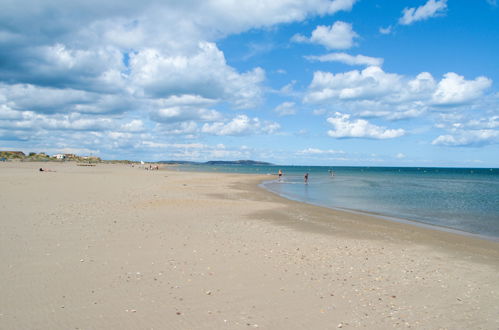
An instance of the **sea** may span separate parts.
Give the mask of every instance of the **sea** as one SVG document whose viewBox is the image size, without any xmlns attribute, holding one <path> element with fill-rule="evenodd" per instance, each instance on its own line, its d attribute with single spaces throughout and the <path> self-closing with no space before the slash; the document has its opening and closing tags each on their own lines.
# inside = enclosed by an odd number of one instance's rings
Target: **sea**
<svg viewBox="0 0 499 330">
<path fill-rule="evenodd" d="M 265 189 L 289 199 L 335 209 L 340 209 L 377 215 L 393 221 L 428 227 L 439 230 L 449 231 L 499 241 L 499 168 L 435 168 L 413 167 L 348 167 L 237 165 L 181 165 L 178 169 L 188 171 L 264 174 L 269 174 L 269 179 L 261 184 Z M 283 173 L 282 179 L 278 179 L 277 174 L 280 169 Z M 308 172 L 308 183 L 304 179 L 304 174 Z"/>
</svg>

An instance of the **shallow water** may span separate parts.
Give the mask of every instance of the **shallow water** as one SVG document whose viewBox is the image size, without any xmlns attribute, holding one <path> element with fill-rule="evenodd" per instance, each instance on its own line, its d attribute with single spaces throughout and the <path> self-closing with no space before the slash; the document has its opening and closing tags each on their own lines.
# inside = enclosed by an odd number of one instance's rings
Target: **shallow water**
<svg viewBox="0 0 499 330">
<path fill-rule="evenodd" d="M 446 168 L 352 167 L 275 166 L 254 166 L 232 165 L 218 166 L 197 165 L 193 166 L 182 166 L 183 170 L 270 174 L 276 174 L 279 168 L 285 173 L 281 181 L 273 177 L 263 184 L 265 188 L 284 197 L 313 204 L 334 208 L 341 208 L 374 213 L 462 231 L 499 239 L 499 169 Z M 303 175 L 309 172 L 309 182 L 305 185 Z M 330 175 L 329 170 L 333 170 L 334 176 Z"/>
</svg>

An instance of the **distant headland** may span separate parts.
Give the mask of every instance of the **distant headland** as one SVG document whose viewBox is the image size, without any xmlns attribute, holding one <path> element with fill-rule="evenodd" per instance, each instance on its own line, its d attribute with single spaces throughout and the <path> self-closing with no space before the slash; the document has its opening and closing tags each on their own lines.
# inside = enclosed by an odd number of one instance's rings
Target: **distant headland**
<svg viewBox="0 0 499 330">
<path fill-rule="evenodd" d="M 274 164 L 266 162 L 257 161 L 251 160 L 247 160 L 227 161 L 223 161 L 219 160 L 215 161 L 200 162 L 184 161 L 180 161 L 171 160 L 167 161 L 160 161 L 157 163 L 168 164 L 183 164 L 204 165 L 268 165 L 274 165 Z"/>
<path fill-rule="evenodd" d="M 93 156 L 81 156 L 73 154 L 59 154 L 49 155 L 44 152 L 37 153 L 33 152 L 26 154 L 21 151 L 0 151 L 0 161 L 70 161 L 96 163 L 147 163 L 175 165 L 191 164 L 194 165 L 275 165 L 271 163 L 251 160 L 246 160 L 226 161 L 218 160 L 203 162 L 199 162 L 178 160 L 156 161 L 145 162 L 126 160 L 104 160 L 99 157 Z"/>
</svg>

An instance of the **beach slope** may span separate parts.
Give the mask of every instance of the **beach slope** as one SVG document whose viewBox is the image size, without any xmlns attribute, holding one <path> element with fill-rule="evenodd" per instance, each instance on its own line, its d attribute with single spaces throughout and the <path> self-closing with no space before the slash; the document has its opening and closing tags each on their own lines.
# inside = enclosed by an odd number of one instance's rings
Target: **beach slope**
<svg viewBox="0 0 499 330">
<path fill-rule="evenodd" d="M 273 329 L 396 328 L 442 329 L 499 329 L 499 243 L 390 222 L 368 216 L 326 209 L 286 200 L 256 186 L 265 176 L 210 173 L 189 173 L 170 170 L 151 171 L 120 165 L 98 165 L 94 167 L 80 167 L 73 164 L 0 163 L 0 325 L 0 329 L 222 329 L 255 328 Z M 38 168 L 47 166 L 54 172 L 39 172 Z"/>
</svg>

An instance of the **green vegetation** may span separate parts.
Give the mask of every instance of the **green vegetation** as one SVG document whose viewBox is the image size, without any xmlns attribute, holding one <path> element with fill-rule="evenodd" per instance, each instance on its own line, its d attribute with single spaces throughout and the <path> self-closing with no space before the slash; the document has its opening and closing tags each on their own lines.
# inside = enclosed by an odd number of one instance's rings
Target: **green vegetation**
<svg viewBox="0 0 499 330">
<path fill-rule="evenodd" d="M 0 151 L 0 159 L 6 160 L 29 161 L 72 161 L 90 163 L 98 163 L 102 162 L 101 158 L 94 156 L 79 156 L 72 154 L 62 154 L 50 156 L 43 152 L 37 153 L 31 152 L 27 155 L 20 151 Z"/>
</svg>

